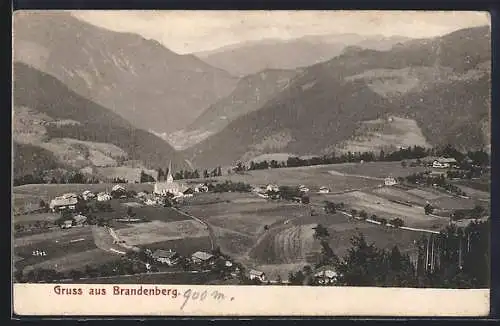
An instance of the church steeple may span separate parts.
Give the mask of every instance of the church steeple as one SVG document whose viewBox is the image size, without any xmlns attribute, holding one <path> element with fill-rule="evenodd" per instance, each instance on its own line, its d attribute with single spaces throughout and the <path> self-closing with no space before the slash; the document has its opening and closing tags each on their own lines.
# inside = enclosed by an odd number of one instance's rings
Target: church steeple
<svg viewBox="0 0 500 326">
<path fill-rule="evenodd" d="M 167 178 L 166 181 L 169 182 L 173 182 L 172 170 L 171 161 L 169 163 Z"/>
</svg>

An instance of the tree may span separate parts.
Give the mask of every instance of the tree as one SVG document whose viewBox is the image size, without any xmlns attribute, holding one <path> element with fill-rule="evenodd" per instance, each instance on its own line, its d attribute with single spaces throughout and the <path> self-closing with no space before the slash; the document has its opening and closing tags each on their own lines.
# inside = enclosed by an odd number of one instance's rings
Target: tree
<svg viewBox="0 0 500 326">
<path fill-rule="evenodd" d="M 363 219 L 367 219 L 368 215 L 366 211 L 362 210 L 359 214 L 359 216 Z"/>
<path fill-rule="evenodd" d="M 391 223 L 394 227 L 398 228 L 403 226 L 404 224 L 403 220 L 399 218 L 395 218 L 390 220 L 390 225 Z"/>
<path fill-rule="evenodd" d="M 141 169 L 140 178 L 140 182 L 143 183 L 150 182 L 154 182 L 154 178 L 151 175 L 147 174 L 142 170 Z"/>
<path fill-rule="evenodd" d="M 339 284 L 347 286 L 378 286 L 383 285 L 383 280 L 385 276 L 384 265 L 384 257 L 382 252 L 372 244 L 368 244 L 362 234 L 359 234 L 351 239 L 352 248 L 349 249 L 347 254 L 342 263 L 338 265 L 339 279 Z"/>
<path fill-rule="evenodd" d="M 44 200 L 40 200 L 39 205 L 40 208 L 46 208 L 47 205 Z"/>
<path fill-rule="evenodd" d="M 206 168 L 203 172 L 203 178 L 207 179 L 208 177 L 209 179 L 209 174 Z"/>
<path fill-rule="evenodd" d="M 430 205 L 432 204 L 427 203 L 424 208 L 425 215 L 429 215 L 433 213 L 434 208 Z"/>
<path fill-rule="evenodd" d="M 132 217 L 133 217 L 137 214 L 133 211 L 132 207 L 128 207 L 127 212 L 127 216 Z"/>
<path fill-rule="evenodd" d="M 471 214 L 471 216 L 474 218 L 481 218 L 485 211 L 485 210 L 482 206 L 478 205 L 477 205 L 472 209 Z"/>
<path fill-rule="evenodd" d="M 314 237 L 314 238 L 319 239 L 329 237 L 329 233 L 327 228 L 320 224 L 317 225 L 317 226 L 313 228 L 315 230 Z"/>
<path fill-rule="evenodd" d="M 328 214 L 332 214 L 336 213 L 336 207 L 335 203 L 328 201 L 325 202 L 325 206 L 324 208 L 326 213 Z"/>
</svg>

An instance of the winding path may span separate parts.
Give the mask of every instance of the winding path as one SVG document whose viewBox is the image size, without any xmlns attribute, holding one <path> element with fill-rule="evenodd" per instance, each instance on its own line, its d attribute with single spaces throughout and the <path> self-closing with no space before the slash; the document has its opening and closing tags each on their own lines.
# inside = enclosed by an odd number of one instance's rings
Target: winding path
<svg viewBox="0 0 500 326">
<path fill-rule="evenodd" d="M 173 207 L 172 208 L 172 209 L 181 214 L 195 220 L 196 221 L 204 225 L 208 231 L 211 244 L 211 248 L 213 251 L 216 247 L 216 238 L 213 229 L 209 223 L 200 218 L 187 213 L 177 208 Z"/>
</svg>

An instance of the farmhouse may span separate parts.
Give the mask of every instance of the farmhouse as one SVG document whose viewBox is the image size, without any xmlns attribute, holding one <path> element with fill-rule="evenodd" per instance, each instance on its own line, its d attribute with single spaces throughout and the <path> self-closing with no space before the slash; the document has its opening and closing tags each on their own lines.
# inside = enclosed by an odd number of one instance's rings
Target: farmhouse
<svg viewBox="0 0 500 326">
<path fill-rule="evenodd" d="M 309 188 L 308 188 L 304 185 L 299 185 L 299 187 L 298 187 L 300 192 L 304 192 L 305 193 L 309 192 Z"/>
<path fill-rule="evenodd" d="M 386 177 L 384 180 L 384 185 L 387 186 L 391 186 L 397 184 L 397 182 L 395 178 L 391 177 Z"/>
<path fill-rule="evenodd" d="M 249 274 L 249 278 L 252 280 L 256 279 L 262 282 L 266 280 L 266 276 L 264 272 L 255 270 L 250 270 Z"/>
<path fill-rule="evenodd" d="M 157 262 L 171 266 L 175 265 L 179 262 L 180 258 L 180 257 L 177 252 L 170 250 L 164 250 L 158 249 L 153 253 L 152 258 L 156 260 Z"/>
<path fill-rule="evenodd" d="M 181 197 L 185 195 L 182 193 L 188 189 L 188 187 L 181 183 L 174 181 L 171 171 L 172 171 L 171 166 L 171 162 L 170 162 L 167 176 L 165 180 L 158 180 L 154 185 L 154 194 L 163 196 L 167 196 L 168 194 Z"/>
<path fill-rule="evenodd" d="M 336 272 L 334 268 L 329 266 L 323 266 L 315 271 L 314 278 L 316 283 L 321 284 L 321 285 L 334 283 L 337 279 L 338 274 Z"/>
<path fill-rule="evenodd" d="M 319 193 L 329 193 L 330 191 L 331 190 L 327 187 L 323 187 L 325 186 L 321 187 L 320 186 Z"/>
<path fill-rule="evenodd" d="M 73 219 L 77 225 L 83 225 L 87 219 L 87 217 L 83 215 L 79 214 L 75 216 L 74 215 Z"/>
<path fill-rule="evenodd" d="M 452 158 L 438 158 L 433 161 L 432 166 L 434 168 L 449 168 L 457 164 L 457 163 L 456 159 Z"/>
<path fill-rule="evenodd" d="M 67 209 L 71 210 L 75 210 L 76 206 L 76 205 L 78 201 L 76 197 L 68 197 L 66 198 L 62 196 L 58 197 L 57 197 L 50 201 L 49 208 L 54 212 Z"/>
<path fill-rule="evenodd" d="M 209 190 L 207 185 L 203 184 L 200 184 L 196 186 L 195 185 L 194 192 L 208 192 L 208 190 Z"/>
<path fill-rule="evenodd" d="M 112 191 L 117 191 L 115 192 L 121 191 L 125 192 L 126 190 L 126 188 L 121 185 L 116 185 L 112 187 Z"/>
<path fill-rule="evenodd" d="M 101 201 L 102 202 L 111 200 L 112 198 L 110 194 L 103 192 L 99 192 L 101 193 L 98 193 L 97 197 L 97 201 Z"/>
<path fill-rule="evenodd" d="M 268 184 L 266 187 L 266 191 L 278 192 L 279 191 L 279 187 L 277 185 L 273 184 Z"/>
<path fill-rule="evenodd" d="M 195 264 L 200 264 L 204 263 L 213 264 L 215 263 L 215 256 L 211 254 L 201 251 L 199 251 L 192 254 L 191 259 Z"/>
<path fill-rule="evenodd" d="M 73 221 L 71 220 L 65 220 L 61 226 L 62 229 L 71 228 L 73 224 Z"/>
<path fill-rule="evenodd" d="M 95 198 L 95 194 L 92 192 L 88 190 L 85 190 L 82 194 L 82 198 L 85 200 L 89 200 Z"/>
</svg>

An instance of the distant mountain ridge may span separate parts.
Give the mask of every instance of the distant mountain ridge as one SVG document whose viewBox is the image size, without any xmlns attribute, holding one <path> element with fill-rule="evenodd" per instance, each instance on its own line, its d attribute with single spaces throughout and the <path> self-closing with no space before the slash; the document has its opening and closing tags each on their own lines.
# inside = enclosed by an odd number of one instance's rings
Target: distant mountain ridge
<svg viewBox="0 0 500 326">
<path fill-rule="evenodd" d="M 243 77 L 238 83 L 234 91 L 229 95 L 213 104 L 207 109 L 192 123 L 185 129 L 170 135 L 170 143 L 182 149 L 191 146 L 215 133 L 220 131 L 232 121 L 241 116 L 261 108 L 272 96 L 289 86 L 290 81 L 298 72 L 294 70 L 286 70 L 270 69 L 254 74 Z"/>
<path fill-rule="evenodd" d="M 300 38 L 288 40 L 274 39 L 265 39 L 257 41 L 251 41 L 225 46 L 214 50 L 195 53 L 195 55 L 211 65 L 225 70 L 236 76 L 244 76 L 254 74 L 267 69 L 281 69 L 290 70 L 308 66 L 329 60 L 340 54 L 345 47 L 355 45 L 365 48 L 384 50 L 388 49 L 393 45 L 409 39 L 404 37 L 386 37 L 379 35 L 366 36 L 355 34 L 339 34 L 337 35 L 308 35 Z"/>
<path fill-rule="evenodd" d="M 275 95 L 260 109 L 249 113 L 233 121 L 223 130 L 185 151 L 186 157 L 196 165 L 232 164 L 237 160 L 269 153 L 281 152 L 302 155 L 325 153 L 334 149 L 353 137 L 361 122 L 383 118 L 390 115 L 416 121 L 428 143 L 432 145 L 448 143 L 467 149 L 489 146 L 489 132 L 491 44 L 490 30 L 488 26 L 460 30 L 443 36 L 430 39 L 412 40 L 393 47 L 389 52 L 355 48 L 331 60 L 308 67 L 296 76 L 290 86 Z"/>
<path fill-rule="evenodd" d="M 54 76 L 63 82 L 73 91 L 117 113 L 139 128 L 160 133 L 174 131 L 190 123 L 206 108 L 232 91 L 238 79 L 218 68 L 214 68 L 193 55 L 179 55 L 169 50 L 155 40 L 147 40 L 136 34 L 114 32 L 86 23 L 64 12 L 56 13 L 30 13 L 16 12 L 13 19 L 14 31 L 14 60 L 22 62 Z"/>
<path fill-rule="evenodd" d="M 13 129 L 14 151 L 14 167 L 16 173 L 26 173 L 36 168 L 31 161 L 40 158 L 44 164 L 38 168 L 43 169 L 67 167 L 75 169 L 97 166 L 118 166 L 120 162 L 138 160 L 145 167 L 154 168 L 166 166 L 171 159 L 177 166 L 188 166 L 182 156 L 163 140 L 146 131 L 136 128 L 130 123 L 115 113 L 75 93 L 54 77 L 39 71 L 25 64 L 15 63 L 13 73 L 13 95 L 14 117 Z"/>
</svg>

